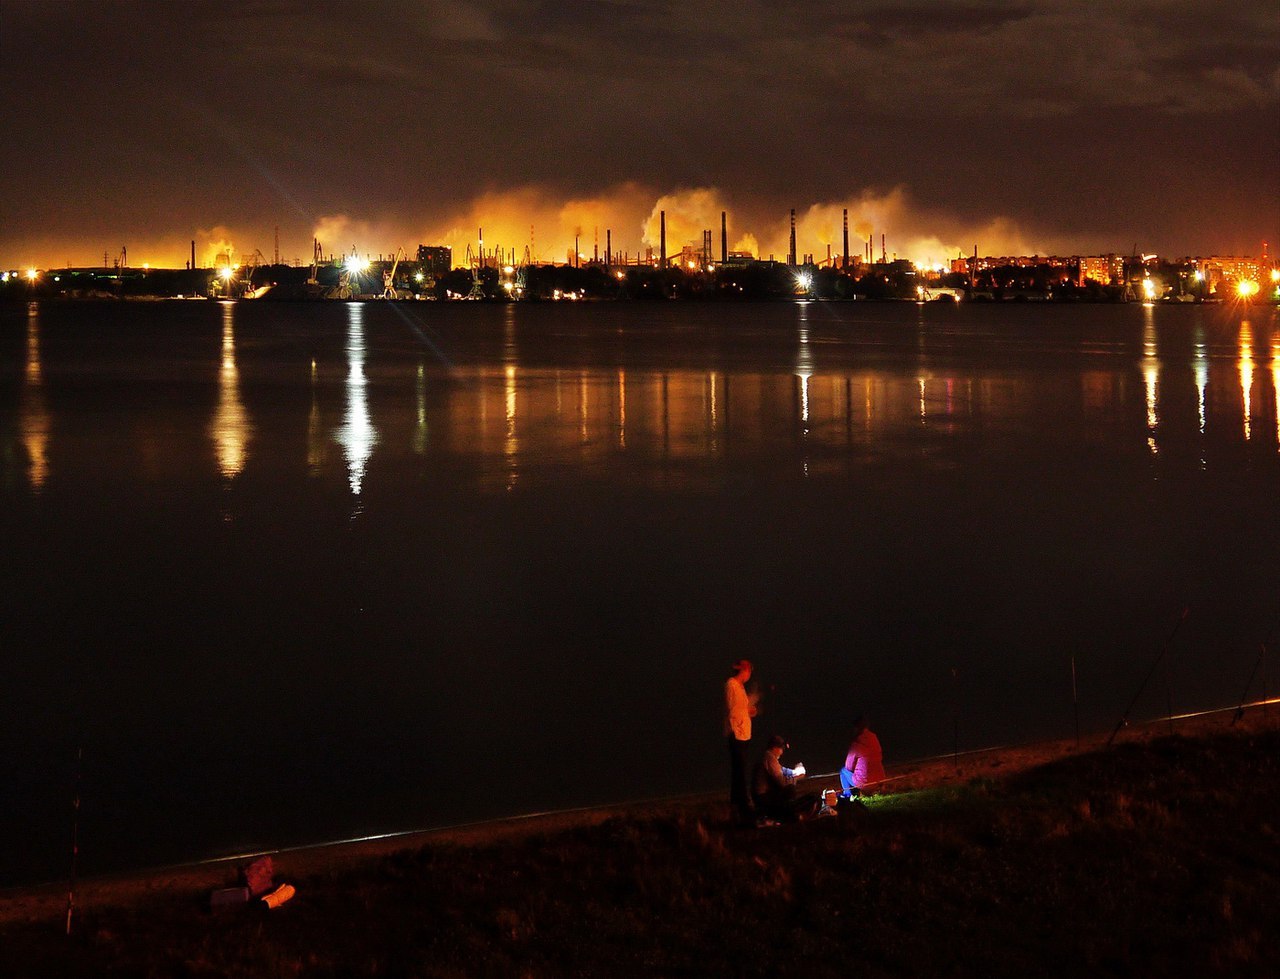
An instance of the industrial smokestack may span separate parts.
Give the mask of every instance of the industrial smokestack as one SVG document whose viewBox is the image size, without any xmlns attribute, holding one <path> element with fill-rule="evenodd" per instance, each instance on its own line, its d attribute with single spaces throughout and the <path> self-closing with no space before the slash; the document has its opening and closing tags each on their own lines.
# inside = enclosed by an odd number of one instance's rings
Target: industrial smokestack
<svg viewBox="0 0 1280 979">
<path fill-rule="evenodd" d="M 194 271 L 196 268 L 196 249 L 194 238 L 191 242 L 191 261 L 190 268 Z"/>
<path fill-rule="evenodd" d="M 795 267 L 797 263 L 796 227 L 795 224 L 795 209 L 790 209 L 790 236 L 789 265 Z"/>
<path fill-rule="evenodd" d="M 886 237 L 884 233 L 881 234 L 881 263 L 883 264 L 887 262 Z"/>
<path fill-rule="evenodd" d="M 727 263 L 727 223 L 726 212 L 722 210 L 721 219 L 721 240 L 722 264 Z"/>
<path fill-rule="evenodd" d="M 660 267 L 665 268 L 667 264 L 666 239 L 666 231 L 665 210 L 660 211 Z"/>
<path fill-rule="evenodd" d="M 606 229 L 606 266 L 611 268 L 612 262 L 611 239 L 611 229 Z"/>
<path fill-rule="evenodd" d="M 846 207 L 843 211 L 843 268 L 847 269 L 849 264 L 849 242 L 848 211 Z"/>
</svg>

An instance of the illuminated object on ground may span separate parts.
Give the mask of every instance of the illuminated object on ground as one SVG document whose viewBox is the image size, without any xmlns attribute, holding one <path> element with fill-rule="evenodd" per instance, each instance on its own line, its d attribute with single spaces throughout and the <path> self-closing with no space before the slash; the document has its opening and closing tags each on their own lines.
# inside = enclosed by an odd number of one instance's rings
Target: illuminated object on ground
<svg viewBox="0 0 1280 979">
<path fill-rule="evenodd" d="M 424 281 L 424 277 L 423 272 L 419 271 L 414 274 L 414 280 L 420 283 Z"/>
<path fill-rule="evenodd" d="M 230 282 L 234 275 L 234 270 L 230 267 L 223 267 L 220 271 L 219 276 L 226 282 Z"/>
<path fill-rule="evenodd" d="M 1154 282 L 1149 278 L 1145 278 L 1143 281 L 1143 294 L 1147 300 L 1154 300 L 1156 296 L 1156 287 Z"/>
<path fill-rule="evenodd" d="M 1237 293 L 1241 298 L 1246 299 L 1257 293 L 1259 289 L 1258 283 L 1251 280 L 1241 280 L 1237 286 Z"/>
<path fill-rule="evenodd" d="M 802 288 L 807 291 L 809 290 L 812 284 L 812 276 L 808 273 L 802 273 L 797 276 L 797 284 Z"/>
<path fill-rule="evenodd" d="M 27 270 L 26 275 L 28 281 L 33 282 L 37 279 L 38 273 L 36 269 L 32 268 Z"/>
</svg>

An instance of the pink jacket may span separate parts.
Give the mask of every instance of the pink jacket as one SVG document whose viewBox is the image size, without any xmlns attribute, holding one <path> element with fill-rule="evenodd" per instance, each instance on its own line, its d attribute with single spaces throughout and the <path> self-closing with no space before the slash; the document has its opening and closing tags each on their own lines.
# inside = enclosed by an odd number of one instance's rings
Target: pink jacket
<svg viewBox="0 0 1280 979">
<path fill-rule="evenodd" d="M 865 730 L 851 743 L 844 768 L 852 773 L 854 785 L 859 788 L 884 780 L 885 774 L 882 763 L 882 749 L 877 737 L 871 730 Z"/>
</svg>

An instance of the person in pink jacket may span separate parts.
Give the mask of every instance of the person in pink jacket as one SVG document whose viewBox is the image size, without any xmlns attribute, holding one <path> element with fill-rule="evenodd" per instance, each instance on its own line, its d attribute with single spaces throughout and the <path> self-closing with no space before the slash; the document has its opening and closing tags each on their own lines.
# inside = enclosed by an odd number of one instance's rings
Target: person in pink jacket
<svg viewBox="0 0 1280 979">
<path fill-rule="evenodd" d="M 840 777 L 842 796 L 848 798 L 872 788 L 885 778 L 882 760 L 882 750 L 878 737 L 869 728 L 865 715 L 858 715 L 854 721 L 854 735 Z"/>
</svg>

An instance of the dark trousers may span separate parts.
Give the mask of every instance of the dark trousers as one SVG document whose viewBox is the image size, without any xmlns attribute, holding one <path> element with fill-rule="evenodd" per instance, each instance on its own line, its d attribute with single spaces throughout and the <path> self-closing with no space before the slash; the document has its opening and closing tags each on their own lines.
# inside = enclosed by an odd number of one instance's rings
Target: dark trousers
<svg viewBox="0 0 1280 979">
<path fill-rule="evenodd" d="M 739 819 L 744 822 L 752 821 L 754 817 L 752 802 L 747 783 L 746 766 L 746 757 L 750 742 L 738 740 L 731 734 L 727 737 L 731 772 L 730 801 Z"/>
</svg>

